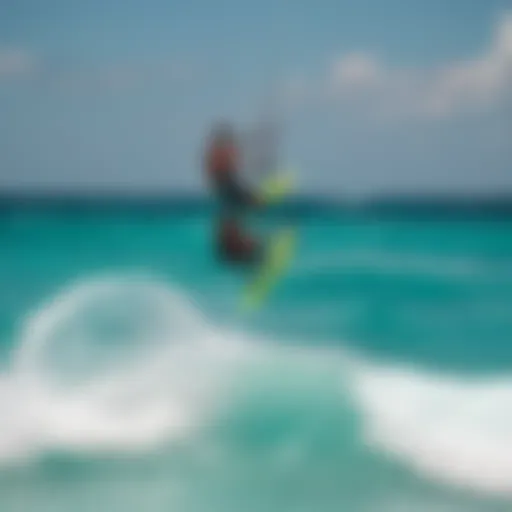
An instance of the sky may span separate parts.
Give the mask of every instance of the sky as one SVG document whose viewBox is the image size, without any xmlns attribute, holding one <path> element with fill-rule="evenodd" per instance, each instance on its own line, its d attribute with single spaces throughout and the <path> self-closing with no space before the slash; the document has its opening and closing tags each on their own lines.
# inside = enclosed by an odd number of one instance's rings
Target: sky
<svg viewBox="0 0 512 512">
<path fill-rule="evenodd" d="M 297 173 L 300 192 L 357 197 L 384 193 L 451 193 L 470 194 L 512 192 L 512 0 L 261 0 L 257 2 L 197 0 L 87 0 L 0 0 L 0 189 L 141 191 L 203 191 L 201 160 L 203 147 L 212 124 L 218 119 L 230 119 L 242 132 L 253 126 L 270 105 L 281 130 L 281 161 Z"/>
</svg>

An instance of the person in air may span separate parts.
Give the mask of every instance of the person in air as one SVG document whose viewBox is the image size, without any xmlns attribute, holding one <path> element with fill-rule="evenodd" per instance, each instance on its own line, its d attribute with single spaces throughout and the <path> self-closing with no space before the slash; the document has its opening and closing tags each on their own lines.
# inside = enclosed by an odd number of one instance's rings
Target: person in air
<svg viewBox="0 0 512 512">
<path fill-rule="evenodd" d="M 233 128 L 228 124 L 224 122 L 218 124 L 214 129 L 212 138 L 206 152 L 205 165 L 207 178 L 209 185 L 220 202 L 221 212 L 218 219 L 215 234 L 218 255 L 223 262 L 235 264 L 254 264 L 260 260 L 262 252 L 261 243 L 249 234 L 244 227 L 241 218 L 242 213 L 246 210 L 260 206 L 260 202 L 254 193 L 241 184 L 241 157 L 238 143 Z"/>
</svg>

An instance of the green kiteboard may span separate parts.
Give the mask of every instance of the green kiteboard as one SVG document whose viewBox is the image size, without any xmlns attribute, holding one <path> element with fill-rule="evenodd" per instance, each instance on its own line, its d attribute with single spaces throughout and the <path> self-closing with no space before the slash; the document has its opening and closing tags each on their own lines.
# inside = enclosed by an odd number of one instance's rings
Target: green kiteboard
<svg viewBox="0 0 512 512">
<path fill-rule="evenodd" d="M 290 264 L 295 250 L 297 235 L 296 229 L 287 227 L 281 229 L 269 239 L 264 260 L 253 276 L 244 290 L 242 300 L 242 310 L 247 311 L 253 311 L 261 307 L 270 292 L 276 285 Z M 293 181 L 290 175 L 279 175 L 268 178 L 260 188 L 260 193 L 265 203 L 274 203 L 285 197 L 293 189 Z"/>
<path fill-rule="evenodd" d="M 270 239 L 266 255 L 264 261 L 244 291 L 242 306 L 244 311 L 252 311 L 258 309 L 263 303 L 272 289 L 277 283 L 289 265 L 294 253 L 296 242 L 296 230 L 292 228 L 287 228 L 281 230 Z"/>
</svg>

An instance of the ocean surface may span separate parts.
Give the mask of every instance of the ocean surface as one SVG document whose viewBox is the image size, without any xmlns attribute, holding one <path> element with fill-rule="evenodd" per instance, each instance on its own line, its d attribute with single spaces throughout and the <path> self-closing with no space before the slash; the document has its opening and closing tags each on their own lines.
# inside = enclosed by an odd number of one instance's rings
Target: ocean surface
<svg viewBox="0 0 512 512">
<path fill-rule="evenodd" d="M 340 512 L 495 512 L 512 510 L 512 222 L 511 218 L 367 217 L 332 212 L 287 219 L 286 214 L 253 221 L 255 231 L 268 233 L 292 220 L 299 225 L 300 235 L 296 256 L 288 272 L 259 312 L 247 316 L 239 309 L 245 274 L 218 265 L 211 253 L 211 219 L 206 212 L 95 211 L 67 213 L 20 210 L 0 216 L 0 512 Z"/>
</svg>

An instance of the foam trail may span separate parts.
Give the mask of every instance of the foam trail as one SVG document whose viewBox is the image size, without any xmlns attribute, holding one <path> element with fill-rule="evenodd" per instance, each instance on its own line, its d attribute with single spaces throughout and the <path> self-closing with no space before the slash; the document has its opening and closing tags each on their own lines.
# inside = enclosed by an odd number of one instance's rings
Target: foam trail
<svg viewBox="0 0 512 512">
<path fill-rule="evenodd" d="M 465 380 L 424 374 L 399 368 L 367 366 L 354 374 L 354 388 L 365 419 L 365 438 L 369 444 L 396 457 L 422 474 L 453 484 L 482 491 L 512 496 L 512 380 L 508 378 L 492 380 Z"/>
<path fill-rule="evenodd" d="M 106 451 L 146 450 L 168 439 L 190 435 L 219 395 L 218 388 L 225 380 L 222 368 L 237 352 L 219 349 L 215 340 L 216 334 L 177 291 L 172 292 L 158 282 L 129 278 L 106 278 L 85 282 L 67 290 L 29 318 L 10 373 L 0 381 L 0 405 L 9 412 L 0 422 L 0 461 L 10 462 L 53 450 Z M 116 343 L 106 343 L 102 331 L 83 329 L 100 320 L 103 328 L 106 320 L 111 321 L 109 335 L 121 324 L 125 329 Z M 100 364 L 105 358 L 108 364 Z"/>
<path fill-rule="evenodd" d="M 168 442 L 194 436 L 212 416 L 218 417 L 228 395 L 231 405 L 242 378 L 244 387 L 263 387 L 260 406 L 265 408 L 271 396 L 278 397 L 269 409 L 290 408 L 292 420 L 304 425 L 304 429 L 289 429 L 303 434 L 288 444 L 296 455 L 310 443 L 312 450 L 317 446 L 316 432 L 326 433 L 322 428 L 306 428 L 315 417 L 327 425 L 332 421 L 330 406 L 338 408 L 341 426 L 345 414 L 361 413 L 364 429 L 360 433 L 371 446 L 430 478 L 473 489 L 512 496 L 512 380 L 505 379 L 489 381 L 448 378 L 361 361 L 341 351 L 283 347 L 253 342 L 227 330 L 212 327 L 179 292 L 154 281 L 106 278 L 85 283 L 67 290 L 28 319 L 11 371 L 0 378 L 0 462 L 8 464 L 56 450 L 89 452 L 144 451 Z M 122 334 L 116 343 L 104 343 L 103 331 L 82 329 L 99 321 L 103 329 L 105 317 L 129 329 L 108 331 Z M 329 450 L 343 468 L 346 453 Z M 347 432 L 334 430 L 333 435 L 346 436 Z M 95 366 L 107 353 L 106 364 Z M 320 408 L 323 403 L 330 409 L 328 413 Z M 71 375 L 65 370 L 75 368 Z"/>
</svg>

